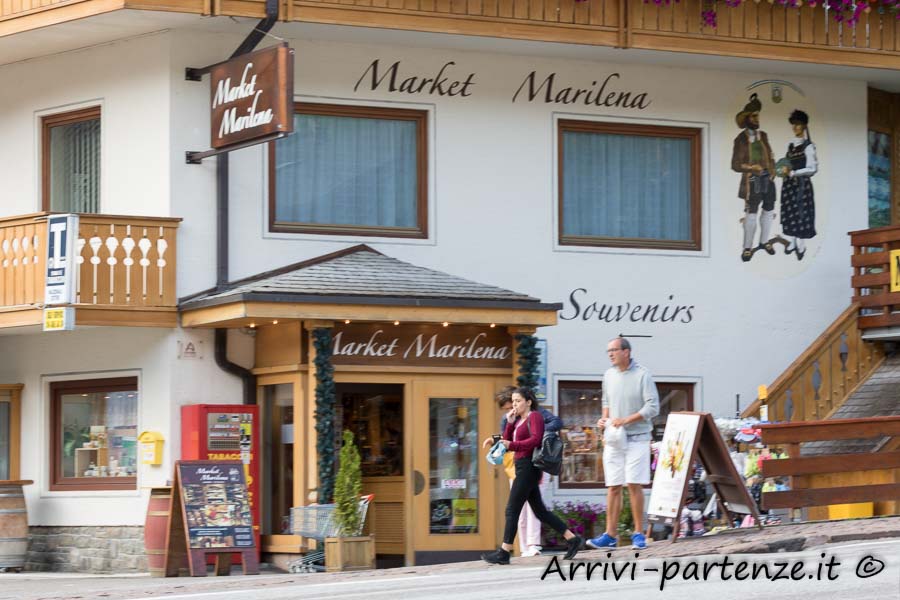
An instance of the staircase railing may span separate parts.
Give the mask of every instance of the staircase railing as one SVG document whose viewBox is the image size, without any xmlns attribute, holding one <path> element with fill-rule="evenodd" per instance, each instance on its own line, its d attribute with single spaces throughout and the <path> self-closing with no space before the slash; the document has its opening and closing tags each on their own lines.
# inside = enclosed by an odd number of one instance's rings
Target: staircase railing
<svg viewBox="0 0 900 600">
<path fill-rule="evenodd" d="M 787 446 L 789 459 L 763 461 L 762 470 L 763 477 L 791 477 L 791 491 L 765 492 L 762 496 L 763 509 L 812 507 L 837 504 L 879 501 L 893 502 L 900 498 L 900 484 L 893 478 L 891 471 L 900 467 L 900 451 L 869 453 L 800 456 L 800 443 L 809 442 L 881 437 L 900 435 L 900 416 L 890 416 L 858 419 L 838 419 L 825 422 L 805 422 L 765 425 L 761 427 L 762 442 L 768 445 Z M 857 474 L 863 472 L 887 474 L 887 483 L 866 482 L 861 485 L 842 485 L 843 481 L 833 479 L 823 487 L 817 479 L 819 475 L 836 474 Z"/>
<path fill-rule="evenodd" d="M 768 417 L 770 421 L 786 422 L 824 420 L 842 405 L 857 388 L 884 361 L 884 352 L 881 343 L 863 341 L 858 324 L 859 305 L 854 303 L 843 312 L 768 388 Z M 741 413 L 743 417 L 758 416 L 761 400 L 757 399 Z"/>
</svg>

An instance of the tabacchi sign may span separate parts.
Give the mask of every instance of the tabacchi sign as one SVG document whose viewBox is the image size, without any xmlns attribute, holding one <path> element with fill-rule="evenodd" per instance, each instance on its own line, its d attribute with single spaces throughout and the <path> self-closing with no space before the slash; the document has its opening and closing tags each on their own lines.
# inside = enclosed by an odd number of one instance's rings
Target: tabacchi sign
<svg viewBox="0 0 900 600">
<path fill-rule="evenodd" d="M 293 129 L 292 99 L 293 91 L 293 50 L 286 45 L 279 45 L 240 56 L 210 68 L 211 100 L 211 147 L 218 149 L 279 133 L 290 133 Z"/>
</svg>

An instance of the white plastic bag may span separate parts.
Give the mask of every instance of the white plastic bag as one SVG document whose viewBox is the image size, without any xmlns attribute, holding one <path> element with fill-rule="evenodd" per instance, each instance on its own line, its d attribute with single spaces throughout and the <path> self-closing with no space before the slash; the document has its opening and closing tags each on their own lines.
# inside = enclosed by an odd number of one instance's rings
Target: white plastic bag
<svg viewBox="0 0 900 600">
<path fill-rule="evenodd" d="M 604 430 L 604 444 L 612 449 L 621 450 L 625 450 L 627 442 L 626 433 L 623 427 L 617 427 L 610 424 L 607 424 Z"/>
</svg>

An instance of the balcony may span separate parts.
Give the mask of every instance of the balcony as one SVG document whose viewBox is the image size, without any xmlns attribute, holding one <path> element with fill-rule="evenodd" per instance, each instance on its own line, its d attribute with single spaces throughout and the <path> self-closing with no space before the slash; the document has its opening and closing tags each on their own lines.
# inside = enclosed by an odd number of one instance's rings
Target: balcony
<svg viewBox="0 0 900 600">
<path fill-rule="evenodd" d="M 772 2 L 745 2 L 735 9 L 718 2 L 718 28 L 702 26 L 703 0 L 681 0 L 664 7 L 635 0 L 283 0 L 280 18 L 287 21 L 472 35 L 524 40 L 568 43 L 864 67 L 900 69 L 900 25 L 894 14 L 881 14 L 876 6 L 853 28 L 834 21 L 821 5 L 791 9 Z M 186 13 L 211 16 L 264 17 L 265 0 L 3 0 L 0 4 L 0 37 L 125 9 L 153 11 L 157 14 Z"/>
<path fill-rule="evenodd" d="M 181 219 L 83 214 L 79 219 L 79 233 L 75 246 L 76 278 L 75 326 L 130 326 L 175 327 L 177 323 L 176 266 L 176 231 Z M 47 212 L 0 219 L 0 329 L 40 325 L 42 321 L 47 257 Z"/>
</svg>

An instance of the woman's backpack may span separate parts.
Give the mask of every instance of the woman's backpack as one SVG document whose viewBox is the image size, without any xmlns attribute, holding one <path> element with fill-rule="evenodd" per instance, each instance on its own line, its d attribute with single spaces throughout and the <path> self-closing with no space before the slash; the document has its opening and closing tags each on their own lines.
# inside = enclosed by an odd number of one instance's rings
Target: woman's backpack
<svg viewBox="0 0 900 600">
<path fill-rule="evenodd" d="M 563 449 L 563 443 L 557 431 L 544 432 L 541 445 L 533 450 L 532 463 L 539 469 L 551 475 L 559 475 L 562 469 Z"/>
<path fill-rule="evenodd" d="M 541 412 L 545 422 L 545 428 L 548 421 L 555 420 L 556 429 L 552 430 L 545 429 L 542 439 L 541 445 L 534 449 L 532 456 L 532 462 L 535 467 L 549 474 L 558 476 L 562 471 L 563 450 L 564 444 L 558 433 L 559 429 L 562 425 L 561 419 L 544 408 Z M 525 426 L 529 426 L 529 436 L 530 434 L 530 425 L 527 421 Z"/>
</svg>

